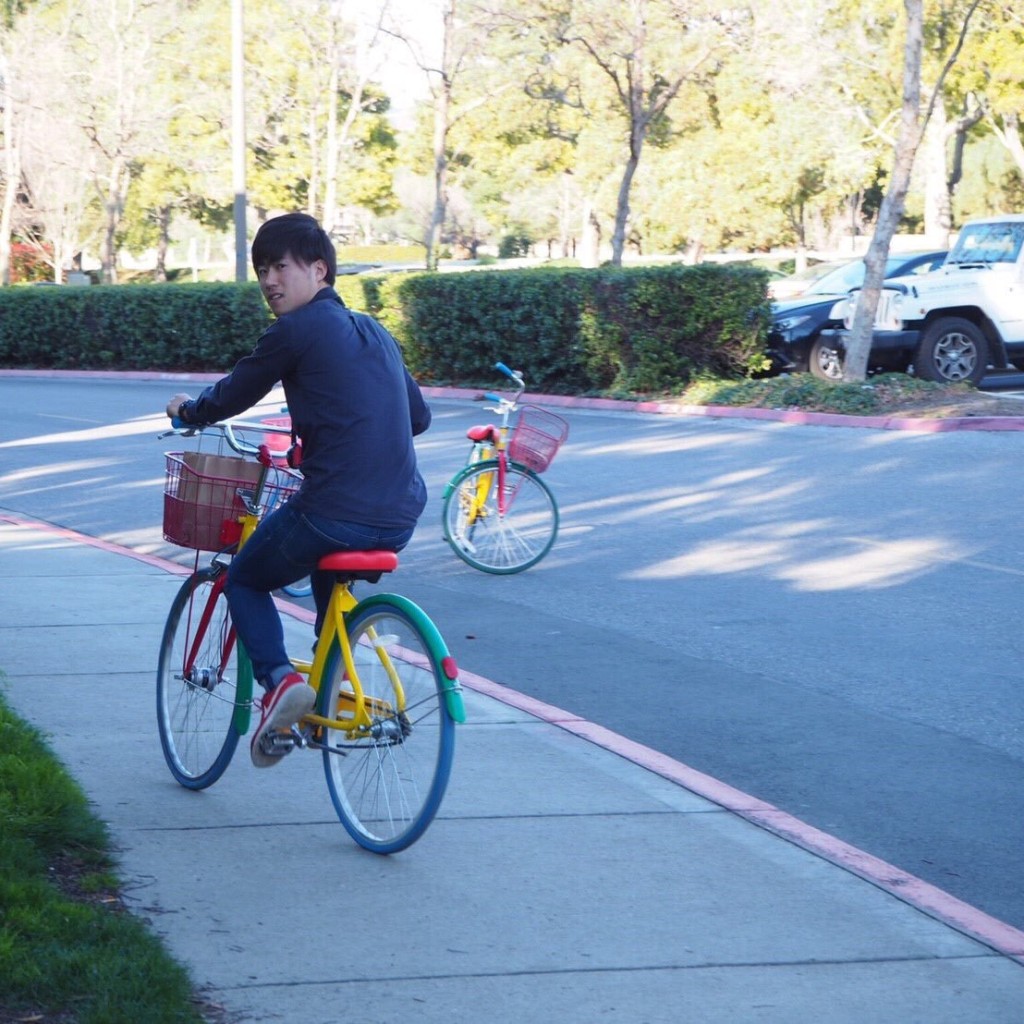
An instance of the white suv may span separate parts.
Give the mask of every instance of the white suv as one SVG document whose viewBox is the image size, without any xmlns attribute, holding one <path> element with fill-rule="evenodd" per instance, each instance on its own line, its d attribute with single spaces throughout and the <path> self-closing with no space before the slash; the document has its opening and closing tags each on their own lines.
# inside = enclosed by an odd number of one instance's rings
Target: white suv
<svg viewBox="0 0 1024 1024">
<path fill-rule="evenodd" d="M 872 340 L 870 366 L 901 370 L 912 369 L 919 378 L 942 382 L 966 380 L 978 384 L 989 366 L 1024 368 L 1024 213 L 972 221 L 965 225 L 943 265 L 928 275 L 886 280 L 880 297 Z M 833 307 L 829 319 L 842 322 L 843 328 L 823 332 L 841 351 L 852 322 L 858 291 L 853 290 Z"/>
</svg>

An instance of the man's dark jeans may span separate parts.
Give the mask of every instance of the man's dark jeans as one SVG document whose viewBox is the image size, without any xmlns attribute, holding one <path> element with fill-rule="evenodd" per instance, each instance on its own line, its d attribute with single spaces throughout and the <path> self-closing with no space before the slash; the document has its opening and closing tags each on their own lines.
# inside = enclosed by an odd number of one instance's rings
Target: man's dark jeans
<svg viewBox="0 0 1024 1024">
<path fill-rule="evenodd" d="M 266 686 L 270 676 L 289 665 L 281 620 L 273 601 L 272 591 L 310 575 L 317 609 L 316 633 L 319 634 L 333 582 L 331 575 L 316 571 L 315 566 L 322 556 L 336 551 L 382 549 L 399 551 L 410 541 L 413 528 L 397 531 L 381 529 L 300 512 L 289 501 L 264 520 L 230 565 L 225 590 L 231 613 L 239 637 L 252 661 L 255 678 Z"/>
</svg>

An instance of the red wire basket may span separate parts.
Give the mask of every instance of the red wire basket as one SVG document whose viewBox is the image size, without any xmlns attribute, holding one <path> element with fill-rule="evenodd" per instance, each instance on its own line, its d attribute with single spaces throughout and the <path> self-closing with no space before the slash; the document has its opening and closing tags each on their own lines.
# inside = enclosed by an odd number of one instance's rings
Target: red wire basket
<svg viewBox="0 0 1024 1024">
<path fill-rule="evenodd" d="M 569 424 L 562 417 L 536 406 L 524 405 L 521 409 L 508 446 L 509 459 L 525 466 L 537 473 L 542 473 L 549 467 L 559 449 L 569 435 Z"/>
<path fill-rule="evenodd" d="M 166 474 L 164 496 L 163 535 L 171 543 L 196 550 L 219 551 L 237 544 L 241 531 L 239 518 L 247 510 L 238 492 L 240 488 L 252 491 L 262 469 L 256 462 L 234 457 L 195 452 L 166 453 Z M 275 507 L 298 489 L 299 479 L 281 471 L 271 470 L 273 477 L 265 484 L 263 498 L 265 507 Z"/>
<path fill-rule="evenodd" d="M 287 467 L 287 451 L 292 442 L 290 434 L 282 434 L 275 431 L 263 434 L 263 441 L 268 447 L 274 460 L 274 465 L 281 469 Z M 260 422 L 269 426 L 284 427 L 291 429 L 292 425 L 290 414 L 281 414 L 283 415 L 262 418 Z"/>
</svg>

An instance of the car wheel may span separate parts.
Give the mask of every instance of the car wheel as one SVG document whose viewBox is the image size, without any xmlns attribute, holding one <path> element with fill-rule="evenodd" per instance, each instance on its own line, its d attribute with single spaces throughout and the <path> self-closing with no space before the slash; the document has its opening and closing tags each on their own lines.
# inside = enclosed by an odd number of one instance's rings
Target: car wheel
<svg viewBox="0 0 1024 1024">
<path fill-rule="evenodd" d="M 843 369 L 842 354 L 838 348 L 819 337 L 814 340 L 808 352 L 808 370 L 816 378 L 833 382 L 840 382 L 843 377 Z"/>
<path fill-rule="evenodd" d="M 925 332 L 920 343 L 914 362 L 915 375 L 923 379 L 942 383 L 968 381 L 977 385 L 985 375 L 988 363 L 987 343 L 980 329 L 969 320 L 953 317 L 936 321 Z"/>
</svg>

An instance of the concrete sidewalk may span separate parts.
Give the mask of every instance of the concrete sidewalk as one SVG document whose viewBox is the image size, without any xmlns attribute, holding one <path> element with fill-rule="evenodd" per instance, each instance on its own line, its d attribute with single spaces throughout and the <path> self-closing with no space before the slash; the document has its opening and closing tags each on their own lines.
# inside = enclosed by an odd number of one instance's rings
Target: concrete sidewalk
<svg viewBox="0 0 1024 1024">
<path fill-rule="evenodd" d="M 161 755 L 153 708 L 155 666 L 165 615 L 180 578 L 164 563 L 31 522 L 0 514 L 0 667 L 11 706 L 45 731 L 119 845 L 127 899 L 189 969 L 197 985 L 236 1021 L 384 1024 L 516 1024 L 821 1022 L 833 1024 L 1020 1024 L 1024 1019 L 1024 935 L 759 803 L 586 723 L 467 675 L 469 723 L 459 729 L 453 780 L 439 817 L 420 843 L 393 858 L 378 858 L 355 847 L 333 815 L 318 758 L 298 751 L 272 772 L 252 769 L 244 742 L 225 776 L 206 793 L 189 793 L 173 782 Z M 309 625 L 288 619 L 287 629 L 308 644 Z"/>
</svg>

